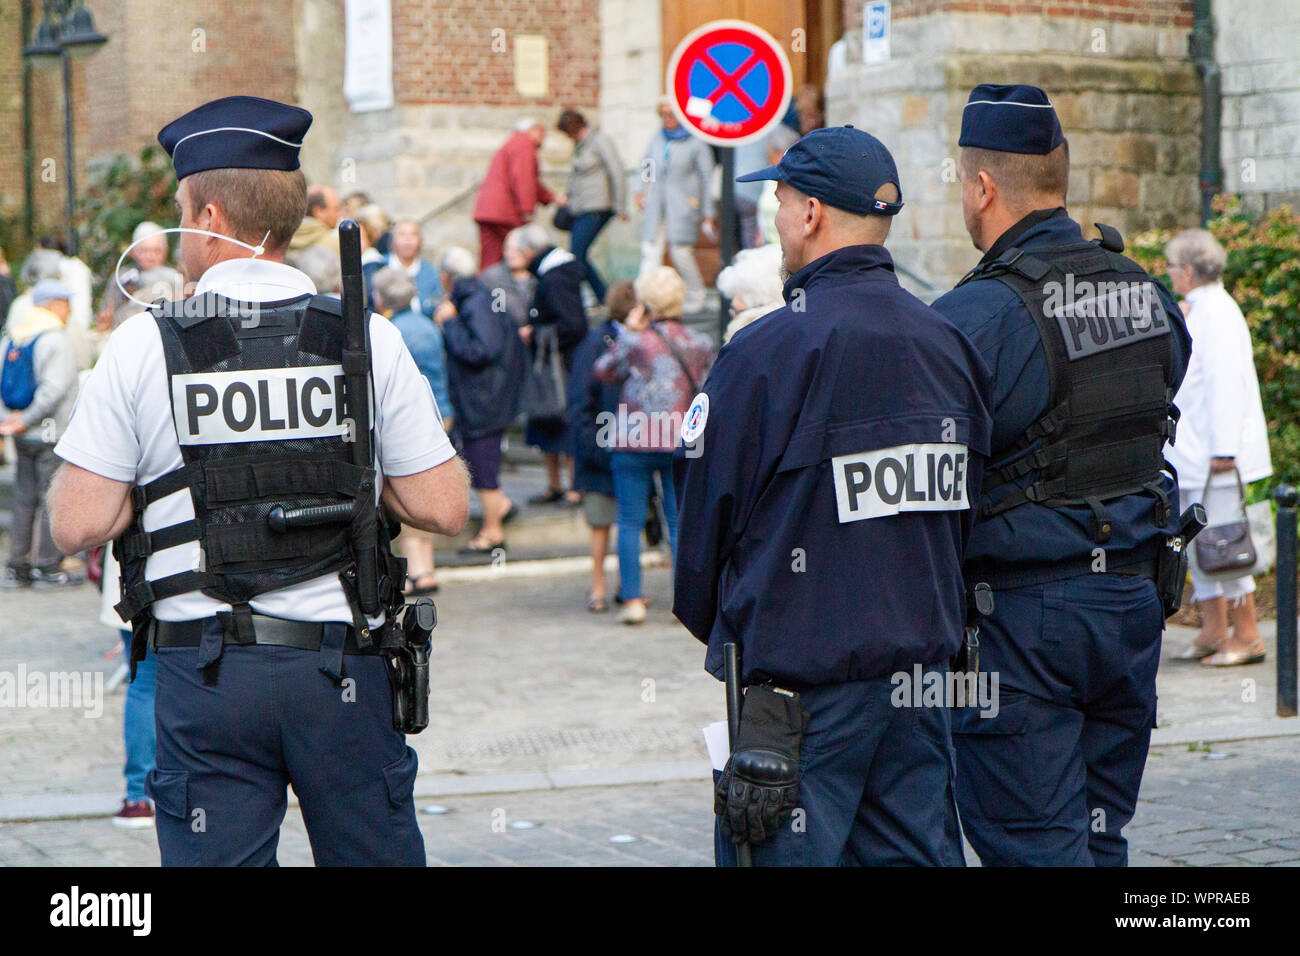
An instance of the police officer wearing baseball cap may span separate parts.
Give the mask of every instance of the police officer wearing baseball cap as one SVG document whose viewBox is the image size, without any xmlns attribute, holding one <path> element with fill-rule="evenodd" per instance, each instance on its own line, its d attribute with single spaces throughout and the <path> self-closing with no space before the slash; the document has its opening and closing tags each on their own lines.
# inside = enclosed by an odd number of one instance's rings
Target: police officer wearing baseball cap
<svg viewBox="0 0 1300 956">
<path fill-rule="evenodd" d="M 989 373 L 970 343 L 946 320 L 900 287 L 883 241 L 903 203 L 894 161 L 882 143 L 864 131 L 847 126 L 810 132 L 777 165 L 739 178 L 777 180 L 777 218 L 785 271 L 785 306 L 742 330 L 725 346 L 687 416 L 675 467 L 680 509 L 673 612 L 707 648 L 706 669 L 721 677 L 724 643 L 740 645 L 744 702 L 736 747 L 716 786 L 717 861 L 724 866 L 737 860 L 734 843 L 749 843 L 756 865 L 961 864 L 962 856 L 953 797 L 949 713 L 937 696 L 926 707 L 900 684 L 942 679 L 964 631 L 961 553 L 970 529 L 991 427 Z"/>
<path fill-rule="evenodd" d="M 1165 614 L 1176 605 L 1184 582 L 1169 544 L 1178 528 L 1177 490 L 1160 452 L 1178 417 L 1171 401 L 1186 370 L 1191 341 L 1171 295 L 1122 253 L 1123 241 L 1113 228 L 1099 225 L 1101 240 L 1087 241 L 1065 207 L 1069 168 L 1068 145 L 1049 97 L 1035 86 L 986 84 L 974 88 L 961 118 L 959 170 L 966 227 L 983 258 L 959 285 L 933 304 L 969 336 L 996 374 L 992 456 L 984 468 L 984 500 L 966 558 L 966 583 L 991 585 L 994 610 L 980 625 L 981 667 L 1000 676 L 1000 708 L 992 718 L 967 708 L 955 711 L 953 731 L 958 757 L 958 800 L 965 833 L 985 864 L 1122 865 L 1128 860 L 1122 829 L 1133 815 L 1155 715 L 1155 680 Z"/>
<path fill-rule="evenodd" d="M 344 365 L 357 374 L 337 299 L 317 293 L 309 277 L 282 261 L 307 206 L 298 152 L 313 117 L 295 106 L 239 95 L 205 103 L 171 123 L 158 134 L 176 169 L 181 261 L 196 294 L 182 303 L 158 303 L 120 325 L 90 376 L 56 454 L 65 460 L 52 491 L 52 533 L 69 554 L 112 539 L 122 568 L 121 613 L 133 626 L 132 662 L 143 657 L 146 641 L 157 650 L 157 756 L 146 787 L 155 804 L 163 865 L 273 865 L 289 784 L 295 790 L 318 865 L 422 865 L 426 859 L 411 797 L 417 758 L 395 725 L 387 664 L 403 571 L 391 554 L 377 500 L 405 523 L 447 535 L 459 532 L 468 511 L 465 472 L 449 443 L 427 384 L 389 322 L 368 316 L 374 442 L 379 451 L 373 469 L 353 462 Z M 376 522 L 379 615 L 359 600 L 366 538 L 356 533 Z M 345 509 L 343 523 L 304 526 L 271 520 L 318 504 Z"/>
</svg>

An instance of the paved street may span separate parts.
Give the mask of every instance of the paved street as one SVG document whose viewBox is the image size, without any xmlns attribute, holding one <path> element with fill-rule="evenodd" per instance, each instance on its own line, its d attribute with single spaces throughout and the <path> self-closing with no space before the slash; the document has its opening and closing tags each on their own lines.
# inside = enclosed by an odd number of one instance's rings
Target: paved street
<svg viewBox="0 0 1300 956">
<path fill-rule="evenodd" d="M 556 567 L 509 563 L 502 569 L 446 569 L 439 605 L 431 727 L 412 741 L 421 758 L 416 806 L 443 805 L 449 813 L 420 816 L 431 864 L 706 865 L 711 862 L 711 802 L 707 761 L 699 728 L 723 715 L 721 687 L 701 670 L 703 650 L 671 617 L 669 575 L 659 567 L 646 572 L 647 593 L 654 600 L 648 625 L 633 630 L 583 610 L 586 576 L 579 571 L 552 573 Z M 1167 663 L 1160 676 L 1160 722 L 1137 816 L 1129 829 L 1135 865 L 1300 864 L 1300 819 L 1292 810 L 1300 772 L 1300 740 L 1300 723 L 1273 718 L 1273 659 L 1262 665 L 1215 673 L 1195 665 Z M 121 689 L 105 698 L 100 716 L 85 716 L 86 708 L 0 707 L 0 863 L 154 865 L 158 855 L 152 833 L 114 830 L 106 818 L 120 799 Z M 114 633 L 95 623 L 98 593 L 86 586 L 61 593 L 5 593 L 0 673 L 113 672 Z M 309 866 L 310 853 L 297 809 L 290 807 L 281 842 L 281 863 Z M 1191 632 L 1175 631 L 1166 638 L 1171 647 L 1191 639 Z"/>
</svg>

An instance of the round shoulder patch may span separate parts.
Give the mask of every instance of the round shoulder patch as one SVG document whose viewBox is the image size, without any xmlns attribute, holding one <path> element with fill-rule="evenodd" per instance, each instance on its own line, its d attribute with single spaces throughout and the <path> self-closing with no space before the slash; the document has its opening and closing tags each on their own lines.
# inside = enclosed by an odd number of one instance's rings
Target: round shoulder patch
<svg viewBox="0 0 1300 956">
<path fill-rule="evenodd" d="M 707 422 L 709 410 L 709 396 L 701 391 L 693 400 L 686 413 L 682 428 L 681 435 L 684 444 L 693 444 L 703 433 Z"/>
</svg>

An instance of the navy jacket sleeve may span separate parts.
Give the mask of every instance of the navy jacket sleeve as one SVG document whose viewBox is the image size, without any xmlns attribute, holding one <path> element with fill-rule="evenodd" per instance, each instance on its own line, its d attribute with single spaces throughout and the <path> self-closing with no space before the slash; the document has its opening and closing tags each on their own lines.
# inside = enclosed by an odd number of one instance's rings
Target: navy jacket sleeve
<svg viewBox="0 0 1300 956">
<path fill-rule="evenodd" d="M 482 368 L 497 360 L 504 350 L 505 323 L 497 321 L 497 316 L 492 313 L 489 296 L 485 291 L 472 295 L 458 304 L 458 316 L 444 323 L 443 330 L 445 348 L 457 361 L 471 368 Z"/>
<path fill-rule="evenodd" d="M 675 451 L 674 474 L 679 519 L 674 571 L 674 614 L 698 640 L 707 644 L 716 618 L 719 582 L 743 530 L 756 488 L 761 488 L 764 450 L 764 425 L 767 388 L 765 376 L 748 367 L 735 348 L 723 348 L 701 389 L 710 401 L 705 430 L 692 449 L 680 447 Z"/>
</svg>

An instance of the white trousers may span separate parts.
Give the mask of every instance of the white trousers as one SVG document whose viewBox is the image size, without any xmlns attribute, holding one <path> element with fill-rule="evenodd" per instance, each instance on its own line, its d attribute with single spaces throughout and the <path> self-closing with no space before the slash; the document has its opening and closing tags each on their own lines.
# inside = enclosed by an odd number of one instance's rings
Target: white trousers
<svg viewBox="0 0 1300 956">
<path fill-rule="evenodd" d="M 1249 575 L 1229 580 L 1209 580 L 1200 574 L 1193 562 L 1191 566 L 1191 575 L 1194 587 L 1194 600 L 1198 602 L 1221 597 L 1234 601 L 1254 592 L 1256 588 L 1253 576 Z M 1239 519 L 1242 513 L 1240 496 L 1235 485 L 1219 487 L 1211 486 L 1201 502 L 1206 509 L 1209 526 L 1226 523 Z M 1180 506 L 1186 507 L 1202 498 L 1203 487 L 1180 489 Z"/>
<path fill-rule="evenodd" d="M 669 255 L 674 266 L 684 281 L 688 303 L 699 303 L 704 295 L 703 279 L 695 258 L 693 244 L 673 244 L 668 247 Z M 666 240 L 665 227 L 661 224 L 653 242 L 643 241 L 641 245 L 641 260 L 638 277 L 642 276 L 662 264 Z"/>
</svg>

